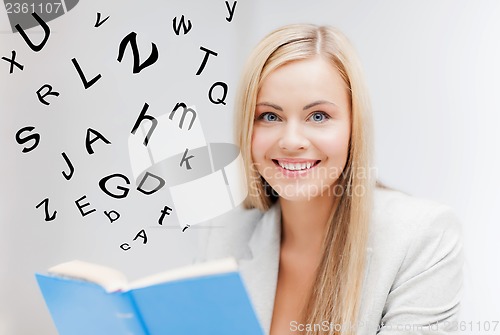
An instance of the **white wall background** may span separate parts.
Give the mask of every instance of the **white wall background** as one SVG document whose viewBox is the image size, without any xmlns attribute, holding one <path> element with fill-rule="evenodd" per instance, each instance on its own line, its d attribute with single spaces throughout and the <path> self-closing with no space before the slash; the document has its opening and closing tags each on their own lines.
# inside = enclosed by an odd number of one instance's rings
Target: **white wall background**
<svg viewBox="0 0 500 335">
<path fill-rule="evenodd" d="M 196 228 L 181 234 L 174 215 L 167 218 L 163 228 L 156 223 L 164 205 L 172 205 L 168 192 L 163 190 L 147 197 L 132 189 L 127 199 L 117 200 L 107 196 L 98 188 L 98 181 L 109 174 L 120 173 L 132 178 L 128 160 L 127 138 L 145 101 L 151 105 L 148 114 L 159 116 L 170 111 L 176 102 L 184 100 L 197 106 L 208 142 L 232 142 L 232 103 L 241 66 L 253 46 L 272 29 L 287 23 L 307 22 L 337 26 L 347 34 L 359 52 L 372 98 L 376 133 L 376 161 L 380 179 L 389 185 L 415 195 L 437 200 L 453 207 L 463 223 L 466 254 L 466 279 L 461 320 L 468 322 L 500 321 L 500 274 L 498 256 L 500 185 L 499 133 L 500 93 L 500 3 L 492 0 L 348 1 L 238 1 L 232 23 L 226 22 L 227 11 L 224 1 L 113 1 L 82 0 L 72 11 L 49 23 L 52 33 L 44 50 L 33 53 L 18 34 L 11 34 L 5 10 L 0 10 L 0 56 L 9 58 L 13 49 L 26 69 L 9 74 L 9 64 L 0 60 L 0 172 L 0 334 L 54 334 L 55 330 L 32 275 L 60 262 L 77 258 L 117 267 L 134 278 L 190 262 L 196 249 Z M 116 61 L 120 40 L 131 31 L 137 32 L 140 54 L 149 55 L 151 42 L 157 43 L 160 54 L 158 62 L 137 75 L 131 74 L 132 58 L 129 48 L 121 64 Z M 28 125 L 34 126 L 42 138 L 39 147 L 25 155 L 15 140 L 15 132 Z M 218 80 L 229 84 L 228 105 L 212 105 L 207 98 L 208 88 Z M 88 127 L 100 131 L 112 144 L 95 143 L 95 155 L 85 152 L 85 134 Z M 34 93 L 47 82 L 62 94 L 48 106 L 41 106 Z M 102 79 L 86 91 L 70 61 L 74 56 L 88 76 L 102 73 Z M 193 30 L 184 36 L 176 36 L 172 29 L 172 19 L 183 14 L 193 22 Z M 118 245 L 129 241 L 144 227 L 150 239 L 146 245 L 133 244 L 131 251 L 123 252 Z M 51 208 L 59 212 L 55 221 L 45 223 L 43 211 L 34 207 L 48 196 Z M 95 213 L 82 218 L 74 202 L 84 194 L 95 209 Z M 203 56 L 200 45 L 216 51 L 201 76 L 194 76 Z M 67 182 L 60 173 L 66 166 L 61 155 L 64 150 L 76 168 L 74 178 Z M 121 213 L 121 218 L 111 225 L 102 212 L 111 208 Z M 93 28 L 97 11 L 111 18 L 100 27 Z M 475 323 L 467 334 L 494 333 L 481 331 Z M 38 28 L 29 33 L 35 39 L 42 36 Z"/>
</svg>

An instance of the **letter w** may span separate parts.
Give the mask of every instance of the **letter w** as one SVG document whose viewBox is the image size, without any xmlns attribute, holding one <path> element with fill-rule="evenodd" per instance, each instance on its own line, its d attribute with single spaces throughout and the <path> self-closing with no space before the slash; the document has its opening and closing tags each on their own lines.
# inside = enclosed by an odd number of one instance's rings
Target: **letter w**
<svg viewBox="0 0 500 335">
<path fill-rule="evenodd" d="M 119 46 L 119 54 L 117 59 L 120 63 L 123 57 L 126 46 L 130 43 L 132 50 L 134 59 L 133 72 L 135 74 L 139 73 L 145 68 L 153 64 L 158 60 L 159 54 L 156 45 L 152 42 L 152 51 L 148 59 L 141 64 L 139 63 L 140 59 L 139 53 L 136 40 L 137 34 L 134 32 L 129 33 L 121 42 Z"/>
<path fill-rule="evenodd" d="M 181 26 L 181 24 L 184 31 L 184 35 L 185 35 L 191 30 L 192 26 L 191 22 L 188 18 L 187 22 L 187 26 L 186 26 L 184 18 L 184 15 L 182 15 L 180 21 L 178 25 L 177 22 L 177 17 L 174 17 L 173 22 L 173 29 L 177 36 L 178 34 L 179 36 Z"/>
</svg>

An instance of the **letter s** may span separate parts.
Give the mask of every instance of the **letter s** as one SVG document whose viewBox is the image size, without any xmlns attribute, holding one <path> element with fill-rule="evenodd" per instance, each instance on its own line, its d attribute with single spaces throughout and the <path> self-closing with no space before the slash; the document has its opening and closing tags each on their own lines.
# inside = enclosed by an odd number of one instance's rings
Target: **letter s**
<svg viewBox="0 0 500 335">
<path fill-rule="evenodd" d="M 25 137 L 21 137 L 21 134 L 27 131 L 30 132 L 32 131 L 36 128 L 32 126 L 26 126 L 28 127 L 21 128 L 16 134 L 16 140 L 18 144 L 23 144 L 31 140 L 35 141 L 34 142 L 30 147 L 24 147 L 22 151 L 23 153 L 27 153 L 33 150 L 38 146 L 40 139 L 40 135 L 37 133 L 32 134 Z"/>
</svg>

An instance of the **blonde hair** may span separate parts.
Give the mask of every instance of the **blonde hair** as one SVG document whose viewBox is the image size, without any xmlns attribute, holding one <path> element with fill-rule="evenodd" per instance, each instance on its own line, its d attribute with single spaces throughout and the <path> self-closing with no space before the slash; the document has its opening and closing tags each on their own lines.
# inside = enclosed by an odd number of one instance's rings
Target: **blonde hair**
<svg viewBox="0 0 500 335">
<path fill-rule="evenodd" d="M 248 208 L 258 208 L 265 211 L 278 199 L 269 193 L 269 186 L 259 174 L 253 163 L 251 152 L 252 135 L 257 95 L 263 81 L 272 71 L 289 62 L 311 58 L 320 55 L 324 57 L 339 71 L 346 85 L 351 101 L 351 133 L 347 163 L 337 183 L 342 186 L 344 191 L 337 200 L 337 204 L 332 210 L 323 245 L 323 254 L 308 302 L 303 312 L 303 322 L 312 325 L 327 321 L 336 326 L 327 331 L 321 330 L 305 334 L 355 334 L 363 284 L 366 247 L 368 235 L 368 225 L 371 209 L 374 180 L 371 176 L 371 149 L 372 137 L 370 105 L 358 61 L 353 48 L 345 36 L 338 30 L 333 27 L 298 24 L 279 28 L 268 35 L 256 46 L 245 67 L 236 104 L 236 135 L 245 163 L 249 194 L 244 204 Z"/>
</svg>

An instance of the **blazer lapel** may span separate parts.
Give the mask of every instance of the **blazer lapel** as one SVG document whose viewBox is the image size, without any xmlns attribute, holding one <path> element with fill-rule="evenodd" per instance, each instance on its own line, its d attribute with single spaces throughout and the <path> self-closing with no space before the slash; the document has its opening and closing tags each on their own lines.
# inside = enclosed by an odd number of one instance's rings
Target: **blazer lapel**
<svg viewBox="0 0 500 335">
<path fill-rule="evenodd" d="M 239 260 L 239 268 L 255 310 L 265 334 L 269 334 L 271 323 L 275 297 L 279 266 L 281 234 L 281 213 L 279 205 L 275 204 L 272 208 L 267 211 L 257 223 L 254 231 L 248 243 L 251 254 L 249 258 Z M 373 298 L 370 295 L 370 289 L 367 287 L 373 251 L 371 240 L 369 240 L 366 252 L 363 294 L 362 297 L 360 315 L 362 319 L 369 315 Z"/>
<path fill-rule="evenodd" d="M 274 303 L 279 265 L 281 225 L 281 215 L 279 206 L 275 205 L 265 213 L 257 225 L 248 244 L 251 254 L 251 258 L 240 260 L 240 272 L 242 275 L 256 312 L 265 334 L 269 334 Z"/>
</svg>

